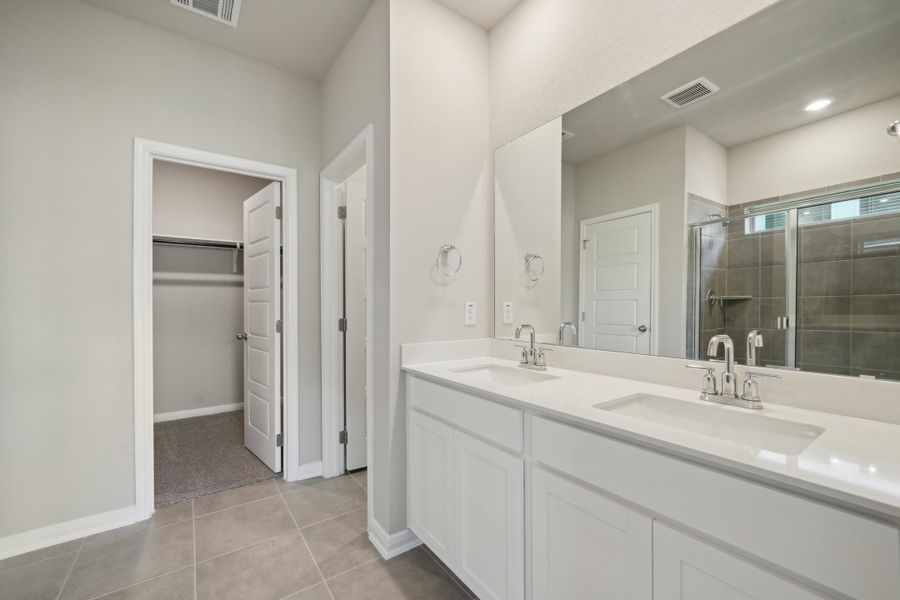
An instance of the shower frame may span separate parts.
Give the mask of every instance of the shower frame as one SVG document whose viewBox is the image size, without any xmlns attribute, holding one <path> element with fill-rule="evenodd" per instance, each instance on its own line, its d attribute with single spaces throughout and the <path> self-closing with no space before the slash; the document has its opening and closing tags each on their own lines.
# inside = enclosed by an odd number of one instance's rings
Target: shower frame
<svg viewBox="0 0 900 600">
<path fill-rule="evenodd" d="M 734 221 L 781 213 L 785 213 L 785 315 L 787 319 L 785 330 L 785 366 L 780 368 L 796 369 L 798 292 L 797 284 L 799 231 L 799 211 L 805 208 L 849 200 L 853 200 L 900 191 L 900 179 L 830 192 L 813 194 L 788 201 L 780 201 L 746 207 L 742 214 L 729 216 L 691 224 L 688 227 L 688 240 L 692 241 L 688 254 L 688 261 L 692 266 L 687 283 L 688 293 L 688 309 L 694 317 L 687 322 L 687 345 L 690 356 L 696 359 L 705 359 L 699 346 L 700 303 L 706 301 L 701 290 L 701 233 L 703 227 L 718 224 L 727 225 Z M 735 342 L 742 343 L 743 339 Z"/>
</svg>

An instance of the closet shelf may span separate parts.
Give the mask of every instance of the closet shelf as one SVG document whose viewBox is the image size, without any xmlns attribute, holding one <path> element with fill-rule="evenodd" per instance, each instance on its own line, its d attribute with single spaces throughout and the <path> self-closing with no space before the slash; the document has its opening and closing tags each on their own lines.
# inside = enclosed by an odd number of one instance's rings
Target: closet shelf
<svg viewBox="0 0 900 600">
<path fill-rule="evenodd" d="M 153 235 L 153 243 L 173 245 L 215 248 L 228 249 L 241 249 L 243 246 L 243 241 L 239 240 L 231 240 L 208 238 L 198 238 L 181 236 L 163 235 Z"/>
<path fill-rule="evenodd" d="M 243 284 L 243 275 L 239 274 L 219 274 L 197 273 L 173 272 L 164 272 L 155 272 L 153 278 L 155 283 L 210 283 L 239 284 Z"/>
</svg>

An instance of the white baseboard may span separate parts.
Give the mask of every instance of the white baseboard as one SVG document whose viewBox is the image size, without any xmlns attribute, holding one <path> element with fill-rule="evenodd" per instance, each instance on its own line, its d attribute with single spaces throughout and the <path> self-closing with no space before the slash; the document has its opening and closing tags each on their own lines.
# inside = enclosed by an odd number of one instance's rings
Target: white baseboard
<svg viewBox="0 0 900 600">
<path fill-rule="evenodd" d="M 228 404 L 177 411 L 154 414 L 154 423 L 197 417 L 223 413 L 241 410 L 243 409 L 243 403 Z"/>
<path fill-rule="evenodd" d="M 315 461 L 317 462 L 306 463 L 301 465 L 288 474 L 287 480 L 292 481 L 299 481 L 316 477 L 322 476 L 322 461 Z"/>
<path fill-rule="evenodd" d="M 371 519 L 368 524 L 369 534 L 369 539 L 384 559 L 390 559 L 416 547 L 422 543 L 416 535 L 409 529 L 405 529 L 399 532 L 392 534 L 387 534 L 377 521 Z"/>
<path fill-rule="evenodd" d="M 131 506 L 30 530 L 0 538 L 0 560 L 17 555 L 77 539 L 135 523 L 137 519 L 135 506 Z"/>
</svg>

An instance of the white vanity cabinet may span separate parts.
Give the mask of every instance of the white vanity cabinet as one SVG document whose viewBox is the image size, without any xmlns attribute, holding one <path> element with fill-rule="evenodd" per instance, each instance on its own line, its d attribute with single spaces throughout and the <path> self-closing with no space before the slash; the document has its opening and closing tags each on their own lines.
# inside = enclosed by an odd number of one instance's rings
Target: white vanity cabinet
<svg viewBox="0 0 900 600">
<path fill-rule="evenodd" d="M 407 381 L 408 416 L 409 526 L 482 600 L 520 599 L 537 600 L 807 600 L 831 598 L 866 600 L 900 600 L 900 527 L 890 522 L 761 480 L 739 476 L 711 466 L 566 423 L 545 411 L 539 414 L 410 375 Z"/>
<path fill-rule="evenodd" d="M 530 541 L 532 600 L 613 598 L 623 600 L 651 600 L 653 572 L 652 518 L 614 502 L 593 490 L 536 466 L 531 471 L 530 497 L 531 501 L 531 537 Z"/>
<path fill-rule="evenodd" d="M 653 527 L 653 582 L 655 590 L 655 600 L 758 600 L 774 599 L 795 600 L 824 600 L 831 597 L 810 591 L 757 565 L 660 523 L 656 522 Z"/>
<path fill-rule="evenodd" d="M 525 585 L 524 560 L 524 461 L 522 455 L 523 416 L 521 412 L 421 380 L 409 379 L 408 384 L 410 409 L 408 413 L 408 517 L 410 529 L 482 600 L 523 600 Z"/>
</svg>

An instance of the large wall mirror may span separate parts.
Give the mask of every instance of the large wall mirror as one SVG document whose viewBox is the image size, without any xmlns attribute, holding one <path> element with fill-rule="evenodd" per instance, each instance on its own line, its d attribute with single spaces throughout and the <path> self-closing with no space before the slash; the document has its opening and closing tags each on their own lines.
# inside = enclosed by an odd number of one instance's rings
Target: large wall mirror
<svg viewBox="0 0 900 600">
<path fill-rule="evenodd" d="M 900 381 L 900 138 L 900 2 L 889 0 L 785 0 L 496 150 L 495 155 L 495 335 L 512 339 L 517 325 L 532 324 L 540 342 L 616 351 L 686 358 L 706 358 L 709 337 L 724 333 L 734 340 L 736 358 L 740 363 Z"/>
</svg>

